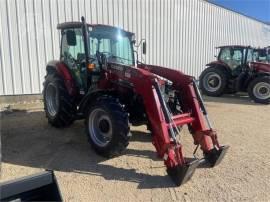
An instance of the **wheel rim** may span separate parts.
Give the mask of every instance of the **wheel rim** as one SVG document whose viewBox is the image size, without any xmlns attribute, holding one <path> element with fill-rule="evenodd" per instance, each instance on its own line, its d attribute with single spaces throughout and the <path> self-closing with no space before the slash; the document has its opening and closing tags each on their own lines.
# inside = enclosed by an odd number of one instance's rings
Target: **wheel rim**
<svg viewBox="0 0 270 202">
<path fill-rule="evenodd" d="M 268 83 L 262 82 L 260 82 L 256 84 L 253 89 L 253 93 L 256 98 L 264 100 L 266 99 L 270 99 L 270 84 Z"/>
<path fill-rule="evenodd" d="M 219 74 L 212 72 L 210 72 L 206 74 L 204 79 L 203 84 L 206 90 L 210 92 L 214 92 L 218 90 L 221 86 L 221 79 L 220 75 L 217 75 Z"/>
<path fill-rule="evenodd" d="M 59 99 L 58 99 L 59 97 L 58 92 L 56 88 L 56 86 L 51 83 L 47 86 L 46 91 L 45 98 L 47 110 L 50 116 L 54 117 L 57 113 L 59 108 Z"/>
<path fill-rule="evenodd" d="M 90 114 L 89 118 L 88 127 L 89 133 L 93 142 L 100 147 L 105 147 L 111 141 L 112 137 L 112 123 L 110 117 L 109 117 L 107 112 L 102 109 L 94 109 Z"/>
</svg>

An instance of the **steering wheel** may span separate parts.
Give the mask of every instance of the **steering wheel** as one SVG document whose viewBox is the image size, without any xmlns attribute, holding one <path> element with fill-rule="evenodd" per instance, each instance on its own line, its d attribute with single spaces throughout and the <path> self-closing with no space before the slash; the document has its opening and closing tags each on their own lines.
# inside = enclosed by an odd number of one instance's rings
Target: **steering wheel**
<svg viewBox="0 0 270 202">
<path fill-rule="evenodd" d="M 122 58 L 114 55 L 110 52 L 105 51 L 100 53 L 102 54 L 100 55 L 105 55 L 106 56 L 108 61 L 111 61 L 123 63 L 125 62 L 125 59 Z M 107 57 L 106 55 L 107 53 Z"/>
<path fill-rule="evenodd" d="M 64 56 L 67 60 L 67 62 L 73 65 L 74 64 L 76 64 L 76 61 L 74 57 L 68 52 L 64 52 Z"/>
</svg>

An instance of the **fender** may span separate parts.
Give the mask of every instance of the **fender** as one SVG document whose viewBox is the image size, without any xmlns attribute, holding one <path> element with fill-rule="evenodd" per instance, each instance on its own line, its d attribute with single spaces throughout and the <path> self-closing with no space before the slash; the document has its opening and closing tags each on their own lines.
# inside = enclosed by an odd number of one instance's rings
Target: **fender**
<svg viewBox="0 0 270 202">
<path fill-rule="evenodd" d="M 46 69 L 47 73 L 48 73 L 52 71 L 58 72 L 56 73 L 63 78 L 64 82 L 65 85 L 68 91 L 69 95 L 73 96 L 77 94 L 77 91 L 75 83 L 71 73 L 70 72 L 66 64 L 60 61 L 56 60 L 52 60 L 47 64 Z"/>
<path fill-rule="evenodd" d="M 113 94 L 113 92 L 108 90 L 96 89 L 98 90 L 91 91 L 86 94 L 80 102 L 79 104 L 79 108 L 78 110 L 79 114 L 83 115 L 83 116 L 87 115 L 84 113 L 87 113 L 87 107 L 91 105 L 91 102 L 95 101 L 96 98 L 102 95 L 108 95 Z"/>
<path fill-rule="evenodd" d="M 262 77 L 267 76 L 270 78 L 270 72 L 256 72 L 256 73 L 248 78 L 246 82 L 246 87 L 248 87 L 249 83 L 254 79 L 258 77 Z"/>
<path fill-rule="evenodd" d="M 250 65 L 252 69 L 253 69 L 257 72 L 267 73 L 270 74 L 270 64 L 259 62 L 251 62 Z"/>
<path fill-rule="evenodd" d="M 229 66 L 225 63 L 221 61 L 215 61 L 211 62 L 205 65 L 208 67 L 216 67 L 224 69 L 225 71 L 231 75 L 231 70 Z"/>
<path fill-rule="evenodd" d="M 255 75 L 255 77 L 262 76 L 270 76 L 270 72 L 257 72 Z"/>
</svg>

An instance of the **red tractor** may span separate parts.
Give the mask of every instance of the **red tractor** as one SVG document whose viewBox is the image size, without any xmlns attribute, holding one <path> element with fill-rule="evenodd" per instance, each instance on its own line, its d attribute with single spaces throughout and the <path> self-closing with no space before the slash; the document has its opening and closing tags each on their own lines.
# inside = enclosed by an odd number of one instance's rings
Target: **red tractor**
<svg viewBox="0 0 270 202">
<path fill-rule="evenodd" d="M 208 119 L 206 110 L 193 77 L 184 74 L 178 71 L 163 67 L 143 64 L 138 61 L 136 52 L 133 47 L 135 42 L 133 33 L 112 26 L 96 24 L 87 24 L 82 16 L 82 22 L 68 22 L 57 25 L 62 35 L 60 60 L 55 60 L 48 63 L 46 68 L 47 74 L 45 78 L 43 95 L 46 115 L 50 124 L 56 127 L 66 127 L 72 124 L 75 120 L 84 119 L 87 136 L 92 147 L 97 153 L 105 157 L 113 157 L 122 153 L 128 145 L 131 134 L 129 124 L 138 125 L 146 124 L 151 132 L 152 142 L 156 149 L 158 156 L 164 160 L 168 173 L 177 185 L 181 185 L 190 178 L 199 164 L 206 161 L 213 167 L 220 162 L 229 146 L 221 146 L 218 141 L 216 132 L 212 128 Z M 179 141 L 180 131 L 183 125 L 187 125 L 196 145 L 194 156 L 199 146 L 205 158 L 201 159 L 195 158 L 191 161 L 184 158 L 183 147 Z M 146 46 L 144 41 L 142 53 L 146 52 Z"/>
<path fill-rule="evenodd" d="M 258 48 L 254 49 L 254 61 L 266 63 L 270 63 L 270 46 L 263 48 Z"/>
<path fill-rule="evenodd" d="M 208 67 L 200 74 L 200 88 L 203 94 L 210 96 L 220 96 L 225 93 L 234 93 L 240 91 L 248 92 L 251 99 L 258 103 L 266 104 L 270 104 L 270 65 L 266 62 L 258 62 L 256 61 L 264 55 L 266 60 L 270 55 L 266 48 L 262 50 L 256 49 L 249 46 L 221 46 L 223 47 L 218 47 L 220 50 L 216 61 L 210 63 L 206 65 Z"/>
</svg>

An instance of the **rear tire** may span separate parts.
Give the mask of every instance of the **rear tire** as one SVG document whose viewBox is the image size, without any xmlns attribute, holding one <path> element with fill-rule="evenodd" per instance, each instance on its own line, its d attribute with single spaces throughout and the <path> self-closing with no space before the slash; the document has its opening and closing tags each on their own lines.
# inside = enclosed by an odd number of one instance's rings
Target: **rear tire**
<svg viewBox="0 0 270 202">
<path fill-rule="evenodd" d="M 50 124 L 55 127 L 66 127 L 72 124 L 73 123 L 76 111 L 76 107 L 74 103 L 73 98 L 69 95 L 62 78 L 54 72 L 53 72 L 46 74 L 45 79 L 43 93 L 44 104 L 44 108 L 49 124 Z"/>
<path fill-rule="evenodd" d="M 209 67 L 202 72 L 199 79 L 200 81 L 199 83 L 202 93 L 209 96 L 216 96 L 214 97 L 220 96 L 225 92 L 227 85 L 228 81 L 228 77 L 226 73 L 226 72 L 219 68 L 215 67 Z"/>
<path fill-rule="evenodd" d="M 259 76 L 251 81 L 248 87 L 248 93 L 251 99 L 253 100 L 257 103 L 266 104 L 270 104 L 270 76 Z"/>
<path fill-rule="evenodd" d="M 128 114 L 124 110 L 122 106 L 117 99 L 110 96 L 103 95 L 103 96 L 98 97 L 96 101 L 91 106 L 88 112 L 87 117 L 85 123 L 86 130 L 89 142 L 95 151 L 102 156 L 109 158 L 120 155 L 126 148 L 129 143 L 130 131 L 128 118 Z"/>
</svg>

